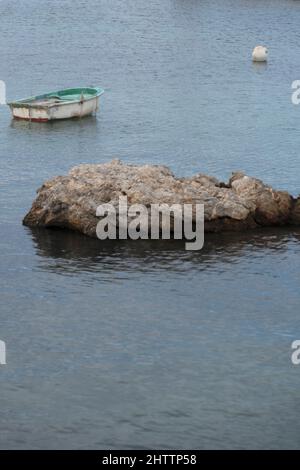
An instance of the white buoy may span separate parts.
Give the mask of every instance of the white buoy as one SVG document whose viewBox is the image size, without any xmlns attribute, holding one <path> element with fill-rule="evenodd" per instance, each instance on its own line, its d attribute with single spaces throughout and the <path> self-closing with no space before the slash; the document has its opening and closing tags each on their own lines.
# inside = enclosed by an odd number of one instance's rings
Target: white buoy
<svg viewBox="0 0 300 470">
<path fill-rule="evenodd" d="M 256 46 L 253 51 L 252 53 L 252 57 L 253 61 L 258 62 L 266 62 L 268 57 L 268 49 L 264 46 Z"/>
</svg>

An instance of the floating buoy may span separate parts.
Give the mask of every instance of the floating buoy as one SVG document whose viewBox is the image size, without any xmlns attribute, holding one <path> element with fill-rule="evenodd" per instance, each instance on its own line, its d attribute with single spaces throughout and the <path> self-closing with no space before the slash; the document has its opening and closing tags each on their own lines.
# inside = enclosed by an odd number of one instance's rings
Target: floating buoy
<svg viewBox="0 0 300 470">
<path fill-rule="evenodd" d="M 256 46 L 253 51 L 252 53 L 252 57 L 253 61 L 258 62 L 266 62 L 268 57 L 268 49 L 264 46 Z"/>
</svg>

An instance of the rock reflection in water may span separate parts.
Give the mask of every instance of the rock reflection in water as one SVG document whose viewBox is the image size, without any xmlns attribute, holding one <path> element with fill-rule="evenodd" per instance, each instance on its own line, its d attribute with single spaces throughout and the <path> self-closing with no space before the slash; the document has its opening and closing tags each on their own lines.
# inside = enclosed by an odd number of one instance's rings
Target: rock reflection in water
<svg viewBox="0 0 300 470">
<path fill-rule="evenodd" d="M 300 241 L 300 229 L 270 229 L 266 228 L 245 233 L 206 234 L 204 248 L 199 251 L 185 251 L 185 242 L 176 240 L 139 240 L 135 241 L 129 240 L 124 241 L 114 240 L 101 241 L 84 236 L 75 232 L 50 229 L 27 229 L 32 235 L 37 255 L 43 258 L 42 269 L 48 269 L 60 272 L 95 271 L 101 268 L 101 272 L 124 269 L 144 272 L 149 270 L 183 272 L 191 269 L 200 270 L 207 270 L 219 263 L 235 263 L 240 257 L 259 256 L 260 252 L 275 251 L 283 251 L 291 241 Z M 53 260 L 60 261 L 53 265 Z M 45 262 L 46 257 L 50 262 Z"/>
</svg>

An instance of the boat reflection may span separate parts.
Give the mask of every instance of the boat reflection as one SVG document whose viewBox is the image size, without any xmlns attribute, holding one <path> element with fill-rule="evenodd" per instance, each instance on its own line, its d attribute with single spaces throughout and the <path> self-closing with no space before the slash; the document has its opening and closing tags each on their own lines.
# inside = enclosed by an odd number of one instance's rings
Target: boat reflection
<svg viewBox="0 0 300 470">
<path fill-rule="evenodd" d="M 77 129 L 83 129 L 97 126 L 98 120 L 96 115 L 92 115 L 79 118 L 57 120 L 53 120 L 48 122 L 35 122 L 24 120 L 12 119 L 10 123 L 10 128 L 20 131 L 26 132 L 31 131 L 37 133 L 43 134 L 55 132 L 64 132 L 70 130 L 73 132 Z"/>
</svg>

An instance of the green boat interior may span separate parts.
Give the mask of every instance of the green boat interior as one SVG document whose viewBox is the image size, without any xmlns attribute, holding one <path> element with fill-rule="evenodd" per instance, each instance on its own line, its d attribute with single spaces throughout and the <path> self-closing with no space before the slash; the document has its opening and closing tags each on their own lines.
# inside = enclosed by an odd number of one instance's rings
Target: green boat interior
<svg viewBox="0 0 300 470">
<path fill-rule="evenodd" d="M 83 102 L 101 95 L 105 91 L 100 88 L 71 88 L 63 90 L 52 92 L 45 94 L 19 100 L 8 104 L 12 104 L 15 106 L 50 106 L 56 104 L 60 104 L 74 102 Z"/>
</svg>

